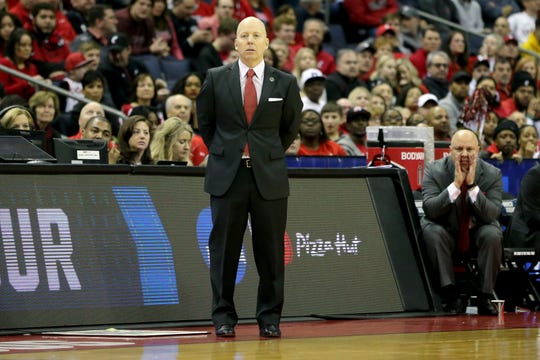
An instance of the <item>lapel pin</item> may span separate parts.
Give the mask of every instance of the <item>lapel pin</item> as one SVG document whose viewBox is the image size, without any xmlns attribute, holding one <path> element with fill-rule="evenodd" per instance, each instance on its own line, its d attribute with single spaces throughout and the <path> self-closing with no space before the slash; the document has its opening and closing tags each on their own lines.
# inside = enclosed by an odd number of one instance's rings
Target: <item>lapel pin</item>
<svg viewBox="0 0 540 360">
<path fill-rule="evenodd" d="M 275 78 L 274 77 L 270 77 L 269 80 L 270 82 L 274 82 Z"/>
</svg>

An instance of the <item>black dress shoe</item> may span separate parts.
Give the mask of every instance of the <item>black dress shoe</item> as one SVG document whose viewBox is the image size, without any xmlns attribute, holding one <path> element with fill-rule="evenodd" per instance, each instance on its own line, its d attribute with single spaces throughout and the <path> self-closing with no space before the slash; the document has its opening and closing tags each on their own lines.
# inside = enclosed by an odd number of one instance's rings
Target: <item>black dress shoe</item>
<svg viewBox="0 0 540 360">
<path fill-rule="evenodd" d="M 235 337 L 235 332 L 234 327 L 233 325 L 225 324 L 216 328 L 216 336 L 223 337 Z"/>
<path fill-rule="evenodd" d="M 491 301 L 494 298 L 489 294 L 483 294 L 478 296 L 478 304 L 477 306 L 479 315 L 497 316 L 498 314 L 496 307 Z"/>
<path fill-rule="evenodd" d="M 263 337 L 271 337 L 276 338 L 281 336 L 281 332 L 278 325 L 272 324 L 268 324 L 266 325 L 261 325 L 260 328 L 260 336 Z"/>
<path fill-rule="evenodd" d="M 461 314 L 465 313 L 466 309 L 466 307 L 461 298 L 460 296 L 451 299 L 447 299 L 443 304 L 443 311 L 444 311 L 451 314 Z"/>
</svg>

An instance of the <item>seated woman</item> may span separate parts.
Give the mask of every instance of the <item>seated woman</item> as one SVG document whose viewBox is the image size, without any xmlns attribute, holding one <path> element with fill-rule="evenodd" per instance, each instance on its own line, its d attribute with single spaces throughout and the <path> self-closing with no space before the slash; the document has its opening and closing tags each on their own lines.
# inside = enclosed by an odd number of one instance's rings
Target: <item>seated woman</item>
<svg viewBox="0 0 540 360">
<path fill-rule="evenodd" d="M 137 75 L 133 81 L 132 86 L 131 102 L 126 104 L 122 105 L 121 109 L 123 113 L 127 115 L 131 115 L 131 110 L 138 106 L 155 106 L 155 101 L 157 93 L 156 90 L 156 86 L 154 78 L 150 74 L 146 73 L 142 73 Z"/>
<path fill-rule="evenodd" d="M 329 156 L 347 156 L 347 154 L 341 146 L 329 139 L 324 129 L 324 126 L 320 114 L 313 110 L 309 110 L 309 109 L 302 112 L 302 117 L 300 127 L 301 144 L 298 153 L 299 156 L 312 156 L 316 155 Z"/>
<path fill-rule="evenodd" d="M 129 164 L 133 165 L 150 164 L 152 163 L 152 159 L 149 146 L 151 140 L 150 129 L 151 125 L 143 116 L 135 115 L 127 118 L 119 129 L 118 141 L 120 150 L 120 157 L 119 164 Z"/>
<path fill-rule="evenodd" d="M 181 94 L 186 96 L 192 101 L 190 123 L 194 131 L 194 132 L 198 134 L 199 130 L 197 115 L 196 104 L 196 99 L 200 92 L 202 86 L 203 80 L 201 76 L 198 73 L 192 72 L 187 74 L 178 81 L 173 87 L 172 94 Z"/>
<path fill-rule="evenodd" d="M 518 143 L 519 149 L 519 153 L 523 159 L 538 159 L 540 154 L 538 141 L 539 137 L 538 132 L 535 126 L 531 125 L 523 125 L 519 130 L 519 138 Z"/>
<path fill-rule="evenodd" d="M 5 129 L 28 130 L 32 130 L 34 127 L 33 120 L 32 116 L 29 111 L 19 106 L 15 106 L 10 109 L 5 109 L 7 110 L 0 120 L 0 126 Z"/>
<path fill-rule="evenodd" d="M 171 117 L 158 127 L 154 134 L 150 148 L 152 157 L 155 162 L 160 161 L 160 160 L 186 162 L 188 166 L 192 166 L 193 164 L 190 158 L 191 152 L 191 140 L 193 136 L 193 130 L 186 122 L 177 117 Z"/>
<path fill-rule="evenodd" d="M 54 156 L 54 145 L 53 138 L 61 138 L 62 136 L 57 130 L 53 128 L 52 124 L 59 113 L 59 106 L 60 106 L 58 97 L 55 93 L 48 91 L 37 91 L 29 100 L 29 105 L 31 110 L 34 114 L 34 126 L 37 130 L 41 130 L 45 132 L 45 141 L 44 148 L 47 153 Z"/>
</svg>

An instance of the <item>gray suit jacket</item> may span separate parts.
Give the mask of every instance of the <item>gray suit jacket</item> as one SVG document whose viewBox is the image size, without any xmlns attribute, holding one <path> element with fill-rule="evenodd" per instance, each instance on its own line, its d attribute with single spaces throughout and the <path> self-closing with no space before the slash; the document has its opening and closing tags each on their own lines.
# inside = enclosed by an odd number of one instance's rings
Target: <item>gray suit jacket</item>
<svg viewBox="0 0 540 360">
<path fill-rule="evenodd" d="M 200 133 L 209 149 L 209 156 L 205 180 L 205 191 L 215 196 L 222 196 L 229 188 L 237 172 L 245 144 L 249 143 L 250 154 L 256 184 L 262 197 L 269 200 L 287 197 L 289 193 L 289 187 L 284 153 L 297 135 L 300 122 L 302 105 L 296 79 L 291 75 L 265 65 L 264 79 L 262 91 L 256 111 L 249 126 L 246 120 L 241 93 L 238 61 L 234 63 L 209 70 L 197 100 L 197 109 Z"/>
<path fill-rule="evenodd" d="M 459 231 L 459 221 L 461 200 L 459 196 L 454 203 L 450 202 L 449 195 L 446 188 L 453 182 L 455 169 L 450 155 L 426 166 L 423 182 L 422 192 L 423 196 L 423 208 L 425 215 L 421 220 L 423 226 L 430 222 L 439 224 L 452 234 L 456 235 Z M 495 224 L 499 226 L 498 219 L 500 215 L 502 202 L 502 179 L 501 170 L 479 159 L 476 169 L 475 181 L 480 190 L 475 203 L 469 203 L 470 214 L 474 217 L 476 227 L 485 224 Z"/>
</svg>

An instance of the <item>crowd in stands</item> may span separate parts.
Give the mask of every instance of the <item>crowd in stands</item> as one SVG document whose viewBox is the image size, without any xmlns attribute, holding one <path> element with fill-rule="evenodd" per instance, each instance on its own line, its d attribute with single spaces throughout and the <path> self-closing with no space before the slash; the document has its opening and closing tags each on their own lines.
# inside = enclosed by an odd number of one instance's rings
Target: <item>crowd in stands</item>
<svg viewBox="0 0 540 360">
<path fill-rule="evenodd" d="M 159 160 L 184 161 L 193 166 L 204 165 L 208 151 L 198 133 L 196 100 L 208 69 L 235 61 L 238 57 L 233 45 L 238 21 L 247 16 L 256 16 L 266 24 L 270 45 L 265 56 L 266 63 L 296 76 L 304 105 L 299 138 L 287 152 L 296 155 L 356 156 L 366 155 L 366 126 L 433 126 L 435 140 L 448 141 L 459 127 L 469 127 L 476 131 L 483 141 L 481 157 L 501 160 L 539 157 L 540 103 L 536 90 L 540 84 L 539 58 L 540 54 L 540 0 L 400 0 L 375 1 L 371 0 L 122 0 L 110 1 L 88 0 L 0 0 L 0 65 L 89 99 L 88 104 L 45 89 L 34 83 L 0 70 L 1 95 L 0 110 L 11 106 L 24 112 L 5 112 L 1 122 L 3 127 L 28 127 L 46 132 L 46 150 L 54 155 L 52 139 L 56 137 L 95 138 L 110 141 L 110 163 L 153 164 Z M 417 9 L 460 25 L 475 34 L 463 32 L 421 16 Z M 126 115 L 108 112 L 107 108 L 117 109 Z M 170 135 L 178 141 L 171 144 Z M 186 145 L 191 149 L 186 158 Z"/>
</svg>

